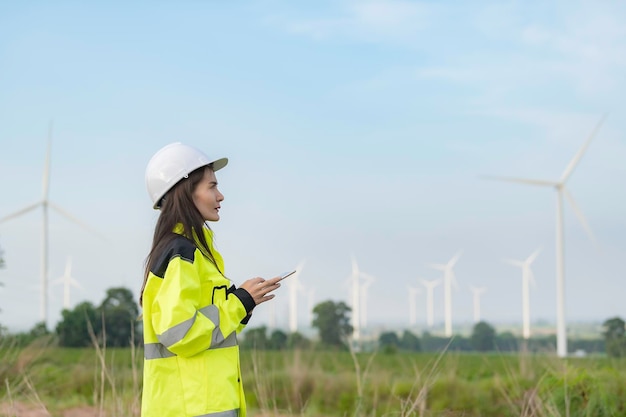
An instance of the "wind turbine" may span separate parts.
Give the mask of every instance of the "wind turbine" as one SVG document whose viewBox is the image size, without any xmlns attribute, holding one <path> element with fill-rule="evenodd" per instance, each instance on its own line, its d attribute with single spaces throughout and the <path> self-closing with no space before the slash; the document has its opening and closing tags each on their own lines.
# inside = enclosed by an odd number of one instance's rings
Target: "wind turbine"
<svg viewBox="0 0 626 417">
<path fill-rule="evenodd" d="M 480 322 L 480 297 L 486 290 L 486 288 L 481 288 L 471 286 L 470 288 L 473 294 L 473 303 L 474 309 L 473 316 L 475 324 Z"/>
<path fill-rule="evenodd" d="M 275 329 L 276 325 L 276 303 L 272 302 L 273 303 L 268 303 L 269 305 L 268 329 L 271 331 Z"/>
<path fill-rule="evenodd" d="M 352 310 L 351 319 L 351 324 L 353 328 L 352 334 L 354 341 L 358 342 L 360 338 L 360 281 L 359 283 L 360 277 L 358 266 L 356 260 L 353 255 L 352 260 L 352 272 L 350 277 L 351 283 L 351 306 Z"/>
<path fill-rule="evenodd" d="M 49 122 L 47 150 L 45 158 L 42 185 L 42 196 L 41 200 L 4 217 L 0 218 L 0 223 L 13 219 L 40 207 L 43 209 L 42 238 L 40 276 L 41 299 L 40 306 L 40 313 L 41 321 L 47 324 L 48 296 L 48 256 L 49 252 L 48 243 L 48 208 L 50 207 L 55 210 L 60 214 L 83 228 L 91 231 L 99 235 L 99 233 L 95 232 L 91 228 L 74 217 L 66 211 L 49 200 L 50 160 L 50 153 L 53 122 Z"/>
<path fill-rule="evenodd" d="M 299 280 L 299 276 L 304 265 L 304 261 L 301 261 L 295 269 L 296 271 L 292 277 L 288 278 L 289 292 L 289 327 L 291 333 L 296 333 L 298 328 L 297 305 L 297 293 L 303 289 L 303 288 Z"/>
<path fill-rule="evenodd" d="M 363 277 L 363 282 L 360 283 L 360 288 L 361 316 L 361 329 L 367 329 L 368 294 L 368 290 L 370 286 L 375 280 L 373 276 L 364 273 L 360 273 L 360 276 Z"/>
<path fill-rule="evenodd" d="M 434 324 L 434 306 L 433 297 L 434 289 L 440 282 L 440 280 L 430 280 L 432 281 L 425 280 L 421 280 L 422 284 L 426 287 L 427 293 L 427 324 L 429 328 L 432 328 Z"/>
<path fill-rule="evenodd" d="M 73 286 L 77 288 L 82 288 L 82 286 L 73 278 L 71 274 L 71 268 L 72 264 L 70 256 L 68 257 L 66 262 L 66 266 L 64 275 L 53 282 L 56 284 L 63 284 L 64 297 L 63 300 L 63 308 L 69 310 L 70 308 L 70 287 Z"/>
<path fill-rule="evenodd" d="M 535 285 L 534 276 L 530 267 L 540 252 L 540 248 L 535 251 L 524 261 L 509 259 L 503 260 L 508 264 L 522 268 L 522 302 L 523 324 L 523 329 L 522 334 L 524 339 L 530 339 L 530 313 L 529 290 L 530 284 Z"/>
<path fill-rule="evenodd" d="M 458 289 L 458 285 L 453 270 L 453 268 L 462 254 L 461 250 L 456 255 L 445 264 L 431 264 L 430 266 L 435 269 L 440 270 L 444 272 L 444 292 L 445 326 L 445 337 L 452 337 L 452 300 L 451 293 L 453 284 Z"/>
<path fill-rule="evenodd" d="M 420 288 L 408 286 L 409 310 L 410 326 L 415 326 L 417 323 L 417 306 L 416 308 L 418 294 L 421 292 Z"/>
<path fill-rule="evenodd" d="M 351 324 L 353 328 L 352 337 L 354 341 L 358 344 L 361 337 L 361 329 L 365 327 L 367 318 L 366 312 L 367 302 L 367 291 L 369 287 L 374 280 L 374 277 L 359 270 L 355 257 L 352 255 L 352 271 L 350 277 L 350 293 L 352 314 L 351 315 Z"/>
<path fill-rule="evenodd" d="M 598 123 L 588 138 L 567 166 L 561 176 L 557 181 L 507 177 L 498 177 L 488 176 L 486 178 L 537 186 L 551 187 L 555 189 L 557 193 L 556 220 L 556 292 L 557 344 L 557 357 L 567 357 L 567 340 L 565 316 L 565 303 L 564 288 L 565 284 L 564 261 L 564 232 L 563 209 L 563 198 L 565 197 L 569 202 L 575 214 L 593 243 L 595 240 L 588 224 L 584 216 L 576 204 L 572 196 L 565 186 L 567 181 L 585 153 L 592 140 L 600 128 L 606 118 L 605 114 Z"/>
</svg>

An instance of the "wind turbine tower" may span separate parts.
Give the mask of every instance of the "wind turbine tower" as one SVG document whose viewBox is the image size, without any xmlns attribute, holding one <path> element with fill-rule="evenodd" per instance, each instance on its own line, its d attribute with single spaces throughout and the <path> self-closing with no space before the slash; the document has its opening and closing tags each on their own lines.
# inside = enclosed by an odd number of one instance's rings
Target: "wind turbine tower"
<svg viewBox="0 0 626 417">
<path fill-rule="evenodd" d="M 490 176 L 486 178 L 537 186 L 551 187 L 555 189 L 557 198 L 556 213 L 556 284 L 557 352 L 557 357 L 566 357 L 568 352 L 567 345 L 566 323 L 565 316 L 565 298 L 564 293 L 565 289 L 564 254 L 564 244 L 563 201 L 564 197 L 568 200 L 575 214 L 592 241 L 595 242 L 589 226 L 583 214 L 579 209 L 572 196 L 566 188 L 566 184 L 571 175 L 585 153 L 592 140 L 595 136 L 606 118 L 605 114 L 594 129 L 588 138 L 567 166 L 561 176 L 558 180 L 539 180 L 522 178 L 504 177 L 496 177 Z"/>
<path fill-rule="evenodd" d="M 530 337 L 530 305 L 529 296 L 530 292 L 529 290 L 530 284 L 535 285 L 534 277 L 531 269 L 531 265 L 539 254 L 540 249 L 538 249 L 530 255 L 526 260 L 521 261 L 509 259 L 505 260 L 506 263 L 522 268 L 522 303 L 523 325 L 523 329 L 522 334 L 524 339 L 528 340 Z"/>
<path fill-rule="evenodd" d="M 427 293 L 427 324 L 429 328 L 432 328 L 434 324 L 434 289 L 440 282 L 440 280 L 430 280 L 432 281 L 425 280 L 421 280 L 422 284 L 426 287 Z"/>
<path fill-rule="evenodd" d="M 360 329 L 367 329 L 367 323 L 368 301 L 368 292 L 370 285 L 376 280 L 373 276 L 363 273 L 359 273 L 363 280 L 360 284 L 361 310 L 361 324 Z"/>
<path fill-rule="evenodd" d="M 356 260 L 352 255 L 352 272 L 350 276 L 350 287 L 351 308 L 352 312 L 351 317 L 351 324 L 353 328 L 352 337 L 353 341 L 357 344 L 357 348 L 361 337 L 361 331 L 367 324 L 367 316 L 366 312 L 367 304 L 367 291 L 370 285 L 375 279 L 374 277 L 359 270 Z"/>
<path fill-rule="evenodd" d="M 445 337 L 452 337 L 452 286 L 458 287 L 454 273 L 453 268 L 463 252 L 459 251 L 454 257 L 445 264 L 431 264 L 431 267 L 444 272 L 444 292 L 445 326 Z"/>
<path fill-rule="evenodd" d="M 48 140 L 44 166 L 42 185 L 42 196 L 41 200 L 4 217 L 0 218 L 0 223 L 16 218 L 39 207 L 42 208 L 43 215 L 41 240 L 42 244 L 41 249 L 40 280 L 41 299 L 40 304 L 40 315 L 41 321 L 47 325 L 48 305 L 48 261 L 49 257 L 48 240 L 48 208 L 50 207 L 60 214 L 83 228 L 94 232 L 91 228 L 78 220 L 66 211 L 49 200 L 50 160 L 50 156 L 52 129 L 52 122 L 50 122 L 48 133 Z"/>
<path fill-rule="evenodd" d="M 409 311 L 410 325 L 411 327 L 416 326 L 417 322 L 417 297 L 421 291 L 420 288 L 408 286 L 409 306 Z"/>
<path fill-rule="evenodd" d="M 353 328 L 353 332 L 352 335 L 354 340 L 358 342 L 360 338 L 360 281 L 359 283 L 360 277 L 358 266 L 355 258 L 352 257 L 351 289 L 352 310 L 351 319 L 351 324 Z"/>
<path fill-rule="evenodd" d="M 70 304 L 70 290 L 72 286 L 78 288 L 82 288 L 78 282 L 72 277 L 71 272 L 72 264 L 71 259 L 72 258 L 68 257 L 66 263 L 65 272 L 63 276 L 54 281 L 55 284 L 63 284 L 63 291 L 64 295 L 63 300 L 63 308 L 69 310 L 71 305 Z"/>
<path fill-rule="evenodd" d="M 474 311 L 473 313 L 474 323 L 479 323 L 481 319 L 480 310 L 480 296 L 487 290 L 484 288 L 471 287 L 471 290 L 473 294 L 473 301 Z"/>
<path fill-rule="evenodd" d="M 276 303 L 272 302 L 273 303 L 269 303 L 269 313 L 268 324 L 268 328 L 270 331 L 275 329 L 276 327 Z"/>
<path fill-rule="evenodd" d="M 304 290 L 299 280 L 300 274 L 304 265 L 304 262 L 300 262 L 300 264 L 296 268 L 296 273 L 292 277 L 288 278 L 289 282 L 289 328 L 291 333 L 297 332 L 298 324 L 297 305 L 297 298 L 298 292 Z"/>
</svg>

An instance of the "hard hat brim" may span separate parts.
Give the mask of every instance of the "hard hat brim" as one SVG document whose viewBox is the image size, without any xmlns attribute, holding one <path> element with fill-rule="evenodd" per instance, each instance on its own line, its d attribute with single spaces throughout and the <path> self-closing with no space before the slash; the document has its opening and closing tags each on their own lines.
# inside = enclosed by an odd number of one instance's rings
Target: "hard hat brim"
<svg viewBox="0 0 626 417">
<path fill-rule="evenodd" d="M 225 167 L 228 163 L 228 158 L 220 158 L 210 163 L 209 165 L 212 165 L 213 169 L 214 172 L 219 170 Z"/>
</svg>

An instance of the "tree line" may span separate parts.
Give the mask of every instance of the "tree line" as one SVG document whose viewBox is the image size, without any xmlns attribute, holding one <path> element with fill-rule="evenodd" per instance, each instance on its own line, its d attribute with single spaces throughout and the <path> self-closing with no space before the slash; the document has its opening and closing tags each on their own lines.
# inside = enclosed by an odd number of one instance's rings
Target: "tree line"
<svg viewBox="0 0 626 417">
<path fill-rule="evenodd" d="M 54 337 L 58 345 L 64 347 L 89 347 L 95 344 L 116 347 L 128 347 L 131 343 L 140 344 L 142 338 L 140 322 L 138 320 L 139 308 L 131 291 L 123 287 L 115 287 L 107 290 L 104 298 L 100 304 L 95 305 L 88 301 L 81 302 L 72 309 L 64 309 L 61 314 L 61 319 L 56 325 L 53 331 L 49 330 L 43 322 L 37 323 L 29 331 L 11 334 L 0 328 L 0 338 L 10 339 L 17 345 L 24 346 L 41 337 Z"/>
<path fill-rule="evenodd" d="M 139 346 L 142 342 L 141 321 L 139 317 L 139 307 L 131 291 L 123 286 L 108 289 L 102 302 L 97 305 L 85 301 L 70 309 L 63 310 L 61 319 L 52 331 L 48 330 L 44 323 L 37 323 L 30 331 L 9 335 L 0 326 L 0 338 L 11 337 L 16 344 L 24 345 L 43 336 L 55 337 L 59 346 L 68 347 L 89 347 L 95 343 L 115 347 L 125 347 L 133 343 Z M 482 321 L 475 325 L 469 338 L 457 334 L 451 338 L 435 335 L 424 331 L 420 336 L 408 330 L 382 332 L 376 340 L 361 341 L 358 349 L 368 351 L 378 350 L 390 353 L 400 351 L 421 352 L 439 352 L 443 350 L 487 352 L 516 352 L 522 350 L 530 352 L 552 352 L 556 343 L 556 336 L 533 337 L 527 340 L 521 339 L 509 332 L 497 333 L 489 323 Z M 299 333 L 288 333 L 278 329 L 270 331 L 266 326 L 246 328 L 242 334 L 242 349 L 267 349 L 272 350 L 317 348 L 324 349 L 348 349 L 353 329 L 350 323 L 350 307 L 343 302 L 328 300 L 316 305 L 313 310 L 312 327 L 317 330 L 317 337 L 310 339 Z M 603 352 L 612 357 L 626 357 L 626 326 L 624 320 L 616 316 L 603 322 L 603 333 L 596 339 L 569 339 L 569 345 L 572 351 Z M 0 250 L 0 268 L 2 259 Z"/>
<path fill-rule="evenodd" d="M 389 331 L 381 333 L 376 340 L 362 341 L 358 349 L 368 351 L 378 350 L 389 353 L 400 351 L 419 352 L 439 352 L 445 350 L 471 352 L 517 352 L 521 350 L 536 353 L 554 352 L 556 344 L 556 335 L 535 337 L 525 340 L 515 336 L 510 332 L 497 333 L 494 327 L 482 320 L 474 326 L 470 337 L 456 335 L 452 338 L 434 335 L 426 331 L 420 336 L 406 329 L 399 332 Z M 288 334 L 276 328 L 269 333 L 265 326 L 246 330 L 242 344 L 242 348 L 278 350 L 300 347 L 313 347 L 337 349 L 349 349 L 349 339 L 353 330 L 350 324 L 350 308 L 343 302 L 326 301 L 314 306 L 312 327 L 318 331 L 317 340 L 310 340 L 298 333 Z M 618 317 L 606 320 L 603 324 L 603 332 L 597 339 L 569 339 L 569 346 L 573 352 L 582 351 L 589 353 L 605 353 L 612 357 L 626 357 L 626 342 L 625 321 Z"/>
<path fill-rule="evenodd" d="M 469 337 L 457 335 L 451 338 L 425 332 L 420 336 L 406 329 L 399 332 L 389 331 L 381 333 L 376 340 L 367 340 L 360 343 L 359 349 L 366 351 L 378 350 L 389 353 L 400 351 L 419 352 L 438 352 L 445 350 L 471 352 L 517 352 L 521 350 L 537 353 L 553 352 L 556 345 L 556 335 L 535 337 L 525 340 L 514 335 L 510 332 L 497 333 L 494 327 L 484 321 L 475 324 Z M 241 348 L 251 348 L 277 350 L 298 347 L 314 347 L 338 349 L 348 349 L 349 338 L 353 330 L 350 324 L 350 308 L 343 302 L 326 301 L 314 306 L 312 326 L 319 332 L 316 340 L 309 340 L 298 333 L 288 334 L 276 328 L 270 334 L 265 326 L 246 330 Z M 589 353 L 605 353 L 612 357 L 626 357 L 626 342 L 625 321 L 618 317 L 606 320 L 603 324 L 603 332 L 597 339 L 569 339 L 569 346 L 573 352 L 582 351 Z"/>
</svg>

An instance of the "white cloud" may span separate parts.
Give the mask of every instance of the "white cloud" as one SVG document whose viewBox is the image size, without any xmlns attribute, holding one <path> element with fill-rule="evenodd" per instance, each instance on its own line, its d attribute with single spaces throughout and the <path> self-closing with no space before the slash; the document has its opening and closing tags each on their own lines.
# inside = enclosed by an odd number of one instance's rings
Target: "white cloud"
<svg viewBox="0 0 626 417">
<path fill-rule="evenodd" d="M 616 90 L 626 85 L 626 30 L 620 22 L 625 14 L 595 4 L 560 10 L 563 14 L 549 20 L 530 19 L 532 23 L 524 23 L 509 16 L 502 16 L 502 20 L 508 22 L 511 26 L 504 29 L 500 23 L 494 23 L 495 27 L 489 27 L 491 21 L 480 17 L 475 23 L 483 36 L 474 39 L 466 53 L 446 58 L 443 65 L 422 66 L 416 72 L 418 79 L 434 79 L 469 85 L 481 90 L 483 101 L 488 103 L 513 97 L 515 93 L 525 94 L 528 88 L 535 88 L 539 96 L 551 96 L 552 101 L 558 101 L 558 91 L 566 91 L 583 96 L 592 103 L 616 103 L 618 99 Z M 499 12 L 505 12 L 507 8 L 499 8 Z"/>
<path fill-rule="evenodd" d="M 305 35 L 317 40 L 339 37 L 369 41 L 385 41 L 389 40 L 402 41 L 413 37 L 427 26 L 431 16 L 431 6 L 419 2 L 396 0 L 387 1 L 377 0 L 369 1 L 356 1 L 345 3 L 337 13 L 340 16 L 295 20 L 283 23 L 286 28 L 293 33 Z"/>
<path fill-rule="evenodd" d="M 522 32 L 521 37 L 522 45 L 530 46 L 536 50 L 553 56 L 562 63 L 557 75 L 566 76 L 579 91 L 588 94 L 604 93 L 611 90 L 624 81 L 623 73 L 626 68 L 626 32 L 617 25 L 614 16 L 610 16 L 606 11 L 588 15 L 586 19 L 578 15 L 564 26 L 551 28 L 534 26 L 527 26 Z"/>
<path fill-rule="evenodd" d="M 362 2 L 342 2 L 340 6 L 321 18 L 285 19 L 279 24 L 291 32 L 319 40 L 350 40 L 368 43 L 386 43 L 406 46 L 408 58 L 418 62 L 419 66 L 411 77 L 421 80 L 435 79 L 444 82 L 467 85 L 477 90 L 476 101 L 491 104 L 535 88 L 541 94 L 562 89 L 601 102 L 606 101 L 615 102 L 614 91 L 625 84 L 626 64 L 626 26 L 621 23 L 624 19 L 624 11 L 612 3 L 547 4 L 519 2 L 456 5 L 396 0 L 392 1 L 373 0 Z M 397 77 L 397 65 L 390 62 L 389 69 L 377 76 L 374 84 L 385 85 L 387 76 L 392 78 L 391 83 L 401 83 L 407 79 Z M 426 52 L 420 55 L 411 52 L 419 49 Z"/>
<path fill-rule="evenodd" d="M 560 10 L 563 14 L 551 24 L 533 24 L 523 27 L 520 34 L 520 47 L 528 50 L 530 56 L 541 65 L 545 66 L 549 59 L 541 57 L 549 56 L 552 62 L 545 74 L 552 78 L 565 77 L 577 91 L 590 96 L 610 93 L 619 85 L 623 85 L 626 66 L 626 29 L 623 24 L 624 10 L 614 10 L 611 3 L 591 3 L 583 3 L 577 8 L 568 7 Z"/>
</svg>

